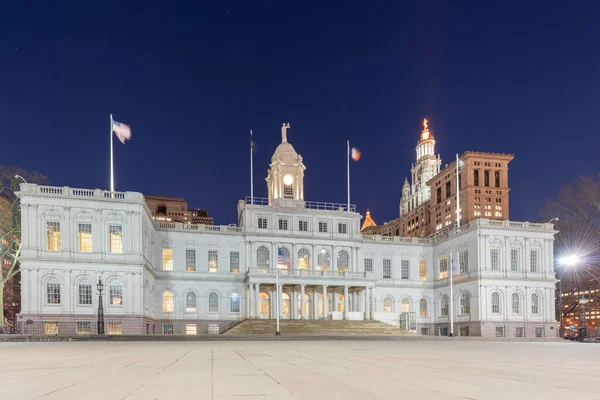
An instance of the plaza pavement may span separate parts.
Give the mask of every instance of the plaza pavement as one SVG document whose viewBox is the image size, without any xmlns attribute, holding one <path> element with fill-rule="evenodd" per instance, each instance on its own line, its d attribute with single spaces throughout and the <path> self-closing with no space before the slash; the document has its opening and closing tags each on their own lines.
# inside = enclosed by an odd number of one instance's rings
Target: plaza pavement
<svg viewBox="0 0 600 400">
<path fill-rule="evenodd" d="M 353 399 L 598 399 L 600 395 L 600 345 L 569 342 L 510 342 L 463 340 L 432 340 L 428 341 L 374 341 L 246 342 L 72 342 L 0 343 L 0 399 L 228 399 L 232 400 Z"/>
</svg>

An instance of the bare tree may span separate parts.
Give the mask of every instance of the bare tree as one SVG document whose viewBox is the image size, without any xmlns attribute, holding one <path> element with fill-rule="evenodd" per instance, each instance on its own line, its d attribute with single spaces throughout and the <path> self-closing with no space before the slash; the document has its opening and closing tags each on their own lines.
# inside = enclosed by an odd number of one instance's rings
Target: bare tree
<svg viewBox="0 0 600 400">
<path fill-rule="evenodd" d="M 31 183 L 45 183 L 48 179 L 43 175 L 36 172 L 30 172 L 18 167 L 0 165 L 0 180 L 2 184 L 0 191 L 0 313 L 0 331 L 5 326 L 5 309 L 9 308 L 10 313 L 13 317 L 18 311 L 13 308 L 13 304 L 20 306 L 19 282 L 15 282 L 19 272 L 19 261 L 21 254 L 21 236 L 20 205 L 19 200 L 15 193 L 18 189 L 19 185 L 24 180 Z M 5 298 L 10 300 L 5 306 Z"/>
</svg>

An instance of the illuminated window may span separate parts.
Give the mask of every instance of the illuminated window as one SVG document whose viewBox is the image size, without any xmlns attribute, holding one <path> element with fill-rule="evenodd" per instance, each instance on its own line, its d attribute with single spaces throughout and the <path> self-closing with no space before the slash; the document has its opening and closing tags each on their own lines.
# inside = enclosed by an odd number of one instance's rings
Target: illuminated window
<svg viewBox="0 0 600 400">
<path fill-rule="evenodd" d="M 495 314 L 500 314 L 500 309 L 501 311 L 500 304 L 500 297 L 499 293 L 495 292 L 497 293 L 493 293 L 491 297 L 491 301 L 492 313 Z"/>
<path fill-rule="evenodd" d="M 76 321 L 76 334 L 79 335 L 90 335 L 91 333 L 91 321 Z"/>
<path fill-rule="evenodd" d="M 391 260 L 389 259 L 384 259 L 383 262 L 383 273 L 382 275 L 383 279 L 391 279 L 392 275 L 391 268 Z"/>
<path fill-rule="evenodd" d="M 191 272 L 197 271 L 196 270 L 196 253 L 195 249 L 186 249 L 186 271 Z"/>
<path fill-rule="evenodd" d="M 460 252 L 459 253 L 459 269 L 461 274 L 467 273 L 469 269 L 468 266 L 468 250 L 464 250 Z"/>
<path fill-rule="evenodd" d="M 47 250 L 52 251 L 60 251 L 60 222 L 54 221 L 46 221 L 47 239 Z"/>
<path fill-rule="evenodd" d="M 372 272 L 373 270 L 373 259 L 369 258 L 365 258 L 364 261 L 364 271 L 367 272 Z"/>
<path fill-rule="evenodd" d="M 237 251 L 233 251 L 231 252 L 230 253 L 230 273 L 239 273 L 240 271 L 240 253 Z"/>
<path fill-rule="evenodd" d="M 402 299 L 401 306 L 401 312 L 410 312 L 411 310 L 411 299 L 407 297 L 406 297 Z"/>
<path fill-rule="evenodd" d="M 303 248 L 298 251 L 298 253 L 297 268 L 301 270 L 310 270 L 310 254 L 308 250 Z"/>
<path fill-rule="evenodd" d="M 518 249 L 515 248 L 511 249 L 511 272 L 518 272 L 519 268 L 519 249 Z"/>
<path fill-rule="evenodd" d="M 531 250 L 530 253 L 530 271 L 531 273 L 535 273 L 537 272 L 538 256 L 538 251 L 536 250 Z"/>
<path fill-rule="evenodd" d="M 258 248 L 257 253 L 257 267 L 262 270 L 267 270 L 270 268 L 269 255 L 269 251 L 266 247 L 262 246 Z"/>
<path fill-rule="evenodd" d="M 44 321 L 44 333 L 47 335 L 58 335 L 59 333 L 58 321 Z"/>
<path fill-rule="evenodd" d="M 293 188 L 292 184 L 286 185 L 288 184 L 284 184 L 284 198 L 287 199 L 293 199 Z"/>
<path fill-rule="evenodd" d="M 519 314 L 520 312 L 520 297 L 517 293 L 513 293 L 512 298 L 512 313 L 515 314 Z"/>
<path fill-rule="evenodd" d="M 78 291 L 79 305 L 92 305 L 92 287 L 91 282 L 87 279 L 82 279 L 78 285 Z"/>
<path fill-rule="evenodd" d="M 121 335 L 122 333 L 122 323 L 119 321 L 108 321 L 107 326 L 107 331 L 109 335 Z"/>
<path fill-rule="evenodd" d="M 419 303 L 420 312 L 420 316 L 423 317 L 427 317 L 428 309 L 427 299 L 421 299 Z"/>
<path fill-rule="evenodd" d="M 47 304 L 51 304 L 56 305 L 61 303 L 60 283 L 57 278 L 52 277 L 48 280 L 46 285 L 47 293 Z"/>
<path fill-rule="evenodd" d="M 217 293 L 214 293 L 214 292 L 209 294 L 208 303 L 208 312 L 215 313 L 219 312 L 219 301 Z"/>
<path fill-rule="evenodd" d="M 170 291 L 165 291 L 163 294 L 163 312 L 174 312 L 174 296 L 172 292 Z"/>
<path fill-rule="evenodd" d="M 197 325 L 195 324 L 186 324 L 186 335 L 196 335 L 197 333 Z"/>
<path fill-rule="evenodd" d="M 401 260 L 401 279 L 406 280 L 410 279 L 410 272 L 409 261 L 407 260 Z"/>
<path fill-rule="evenodd" d="M 337 270 L 340 271 L 347 271 L 349 267 L 349 257 L 347 252 L 342 250 L 338 253 L 337 262 Z"/>
<path fill-rule="evenodd" d="M 163 248 L 162 251 L 162 259 L 163 257 L 162 269 L 165 271 L 172 271 L 173 269 L 173 249 L 171 248 Z"/>
<path fill-rule="evenodd" d="M 420 261 L 419 264 L 419 278 L 422 282 L 423 281 L 427 280 L 427 266 L 426 261 Z"/>
<path fill-rule="evenodd" d="M 540 302 L 539 295 L 534 293 L 532 296 L 532 304 L 531 313 L 534 315 L 538 315 L 540 311 L 539 306 Z"/>
<path fill-rule="evenodd" d="M 214 273 L 218 272 L 218 252 L 215 250 L 209 250 L 208 253 L 208 272 L 210 272 Z"/>
<path fill-rule="evenodd" d="M 441 297 L 440 304 L 440 316 L 445 317 L 443 316 L 447 317 L 449 314 L 449 301 L 447 296 L 445 295 Z"/>
<path fill-rule="evenodd" d="M 78 232 L 79 252 L 92 252 L 92 225 L 88 223 L 79 223 L 78 226 Z"/>
<path fill-rule="evenodd" d="M 388 296 L 389 297 L 384 298 L 383 305 L 383 312 L 386 313 L 392 313 L 393 311 L 393 302 L 392 298 Z"/>
<path fill-rule="evenodd" d="M 261 229 L 267 229 L 268 225 L 267 224 L 267 218 L 265 217 L 259 217 L 258 220 L 258 228 Z"/>
<path fill-rule="evenodd" d="M 240 297 L 237 293 L 233 293 L 230 297 L 230 312 L 233 313 L 239 313 L 240 311 Z"/>
<path fill-rule="evenodd" d="M 123 288 L 122 284 L 120 280 L 115 279 L 111 281 L 109 287 L 109 291 L 110 305 L 123 305 Z"/>
<path fill-rule="evenodd" d="M 467 293 L 463 293 L 460 298 L 460 309 L 461 315 L 466 315 L 470 314 L 470 298 L 468 294 Z"/>
<path fill-rule="evenodd" d="M 122 226 L 118 225 L 109 225 L 110 245 L 110 253 L 114 253 L 119 254 L 123 253 L 123 243 Z"/>
<path fill-rule="evenodd" d="M 330 256 L 328 251 L 324 249 L 322 249 L 318 252 L 317 259 L 317 269 L 321 271 L 328 270 L 330 269 Z"/>
<path fill-rule="evenodd" d="M 498 271 L 499 265 L 499 249 L 497 248 L 493 248 L 491 249 L 490 250 L 490 254 L 491 270 L 494 271 Z"/>
<path fill-rule="evenodd" d="M 299 220 L 299 231 L 308 231 L 308 221 L 306 220 Z"/>
<path fill-rule="evenodd" d="M 197 298 L 195 293 L 191 292 L 188 292 L 186 296 L 186 312 L 189 313 L 196 312 L 197 310 Z"/>
<path fill-rule="evenodd" d="M 448 257 L 444 257 L 439 259 L 439 279 L 444 279 L 448 277 Z"/>
<path fill-rule="evenodd" d="M 288 274 L 290 269 L 290 254 L 288 249 L 284 247 L 278 247 L 278 263 L 279 273 L 284 274 Z"/>
</svg>

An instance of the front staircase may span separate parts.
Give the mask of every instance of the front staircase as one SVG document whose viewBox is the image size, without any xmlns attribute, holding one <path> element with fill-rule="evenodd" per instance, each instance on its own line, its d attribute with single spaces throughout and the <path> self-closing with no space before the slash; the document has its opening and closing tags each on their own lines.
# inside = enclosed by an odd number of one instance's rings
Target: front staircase
<svg viewBox="0 0 600 400">
<path fill-rule="evenodd" d="M 407 334 L 404 330 L 378 321 L 325 320 L 280 320 L 280 331 L 282 335 L 315 335 L 342 336 L 365 335 L 378 336 L 399 335 L 403 335 Z M 226 335 L 274 335 L 276 330 L 276 320 L 272 319 L 248 319 L 224 333 Z"/>
</svg>

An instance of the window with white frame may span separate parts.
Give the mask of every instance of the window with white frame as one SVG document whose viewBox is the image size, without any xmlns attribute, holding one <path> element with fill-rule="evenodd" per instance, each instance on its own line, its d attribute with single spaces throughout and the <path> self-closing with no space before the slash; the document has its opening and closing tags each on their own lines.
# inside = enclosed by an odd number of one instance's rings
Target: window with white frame
<svg viewBox="0 0 600 400">
<path fill-rule="evenodd" d="M 239 313 L 240 311 L 240 297 L 237 293 L 233 293 L 230 297 L 230 312 L 233 313 Z"/>
<path fill-rule="evenodd" d="M 321 271 L 331 270 L 330 269 L 330 255 L 328 251 L 324 249 L 322 249 L 318 252 L 317 259 L 317 269 Z"/>
<path fill-rule="evenodd" d="M 464 250 L 459 252 L 459 270 L 461 274 L 467 273 L 469 271 L 468 260 L 468 249 Z"/>
<path fill-rule="evenodd" d="M 217 293 L 214 293 L 214 292 L 209 294 L 208 303 L 208 312 L 215 313 L 219 312 L 219 299 Z"/>
<path fill-rule="evenodd" d="M 186 271 L 191 272 L 197 271 L 196 270 L 196 250 L 194 249 L 186 249 Z"/>
<path fill-rule="evenodd" d="M 322 222 L 322 221 L 318 223 L 318 228 L 320 233 L 327 233 L 328 231 L 328 226 L 327 222 Z"/>
<path fill-rule="evenodd" d="M 79 305 L 92 305 L 92 284 L 87 278 L 83 278 L 85 279 L 80 280 L 78 286 L 78 293 Z"/>
<path fill-rule="evenodd" d="M 535 327 L 535 336 L 536 338 L 540 338 L 545 337 L 545 331 L 543 326 L 539 326 Z"/>
<path fill-rule="evenodd" d="M 92 224 L 88 223 L 78 223 L 78 252 L 92 252 Z"/>
<path fill-rule="evenodd" d="M 491 308 L 492 314 L 500 314 L 501 310 L 500 299 L 500 294 L 496 292 L 492 294 L 491 299 Z"/>
<path fill-rule="evenodd" d="M 262 246 L 257 249 L 257 267 L 262 270 L 268 270 L 270 267 L 269 255 L 269 251 L 266 247 Z"/>
<path fill-rule="evenodd" d="M 49 335 L 58 335 L 59 333 L 58 321 L 44 321 L 44 334 Z"/>
<path fill-rule="evenodd" d="M 393 300 L 392 298 L 388 296 L 389 297 L 384 298 L 383 305 L 383 312 L 386 313 L 392 313 L 393 311 Z"/>
<path fill-rule="evenodd" d="M 302 270 L 310 270 L 310 253 L 307 249 L 303 248 L 298 251 L 297 268 L 297 269 Z"/>
<path fill-rule="evenodd" d="M 499 248 L 491 248 L 490 251 L 490 262 L 491 270 L 494 271 L 498 271 L 499 269 Z"/>
<path fill-rule="evenodd" d="M 186 296 L 186 312 L 188 313 L 192 313 L 197 311 L 197 297 L 195 293 L 193 292 L 188 292 Z"/>
<path fill-rule="evenodd" d="M 60 251 L 61 244 L 60 237 L 60 222 L 56 221 L 47 221 L 46 224 L 47 240 L 46 249 L 50 251 Z"/>
<path fill-rule="evenodd" d="M 186 324 L 186 335 L 196 335 L 197 333 L 197 325 L 195 324 Z"/>
<path fill-rule="evenodd" d="M 447 296 L 445 295 L 441 297 L 440 302 L 440 316 L 445 317 L 447 317 L 449 314 L 449 300 Z"/>
<path fill-rule="evenodd" d="M 364 261 L 364 271 L 367 272 L 372 272 L 373 270 L 373 259 L 371 258 L 365 258 Z"/>
<path fill-rule="evenodd" d="M 504 337 L 505 335 L 505 327 L 503 326 L 496 326 L 495 329 L 495 336 L 498 337 Z"/>
<path fill-rule="evenodd" d="M 422 281 L 426 281 L 427 279 L 427 265 L 426 261 L 420 261 L 419 264 L 419 279 Z"/>
<path fill-rule="evenodd" d="M 168 324 L 163 324 L 163 334 L 174 334 L 174 324 L 172 323 L 166 323 Z"/>
<path fill-rule="evenodd" d="M 215 250 L 209 250 L 208 253 L 208 272 L 210 272 L 214 273 L 218 272 L 218 252 Z"/>
<path fill-rule="evenodd" d="M 61 304 L 61 292 L 60 283 L 57 278 L 53 277 L 48 280 L 46 285 L 47 297 L 47 304 L 56 305 Z"/>
<path fill-rule="evenodd" d="M 172 292 L 168 290 L 163 293 L 163 312 L 167 313 L 174 312 L 174 296 Z"/>
<path fill-rule="evenodd" d="M 171 248 L 163 248 L 162 251 L 162 270 L 167 271 L 172 271 L 173 269 L 173 249 Z"/>
<path fill-rule="evenodd" d="M 231 251 L 230 254 L 230 273 L 239 273 L 240 271 L 240 255 L 239 251 Z"/>
<path fill-rule="evenodd" d="M 427 300 L 425 299 L 421 299 L 419 303 L 420 315 L 422 317 L 427 317 L 428 313 L 428 307 Z"/>
<path fill-rule="evenodd" d="M 523 326 L 518 326 L 516 327 L 515 336 L 518 337 L 525 337 L 525 327 Z"/>
<path fill-rule="evenodd" d="M 339 252 L 338 251 L 337 264 L 337 270 L 340 271 L 347 271 L 349 268 L 349 256 L 347 252 L 343 250 Z"/>
<path fill-rule="evenodd" d="M 338 233 L 341 234 L 346 234 L 347 232 L 347 224 L 345 223 L 338 223 Z"/>
<path fill-rule="evenodd" d="M 538 269 L 538 257 L 539 253 L 538 250 L 531 250 L 530 253 L 530 272 L 533 273 L 537 273 Z"/>
<path fill-rule="evenodd" d="M 410 279 L 410 271 L 409 260 L 401 260 L 401 279 L 406 280 Z"/>
<path fill-rule="evenodd" d="M 512 248 L 511 251 L 510 255 L 511 259 L 511 272 L 518 272 L 519 268 L 519 249 L 517 248 Z"/>
<path fill-rule="evenodd" d="M 448 257 L 444 257 L 439 259 L 439 279 L 444 279 L 448 277 Z"/>
<path fill-rule="evenodd" d="M 258 228 L 261 229 L 267 229 L 268 227 L 267 218 L 265 217 L 258 217 Z"/>
<path fill-rule="evenodd" d="M 519 314 L 520 312 L 520 297 L 517 293 L 513 293 L 512 296 L 512 313 L 515 314 Z"/>
<path fill-rule="evenodd" d="M 123 286 L 120 280 L 115 279 L 110 282 L 109 287 L 109 299 L 110 305 L 114 305 L 123 306 Z"/>
<path fill-rule="evenodd" d="M 410 312 L 411 310 L 411 299 L 407 297 L 406 297 L 402 299 L 401 306 L 401 312 Z"/>
<path fill-rule="evenodd" d="M 540 311 L 540 306 L 539 308 L 540 302 L 540 297 L 538 294 L 534 293 L 533 295 L 532 293 L 531 308 L 531 313 L 534 315 L 539 315 Z"/>
<path fill-rule="evenodd" d="M 123 253 L 123 241 L 122 226 L 118 225 L 109 225 L 109 235 L 110 253 L 120 254 Z"/>
<path fill-rule="evenodd" d="M 308 221 L 306 220 L 302 220 L 302 219 L 298 221 L 299 225 L 299 231 L 308 231 Z"/>
<path fill-rule="evenodd" d="M 383 273 L 382 275 L 383 279 L 391 279 L 392 275 L 391 266 L 391 260 L 389 259 L 384 259 L 383 262 Z"/>
<path fill-rule="evenodd" d="M 463 293 L 460 298 L 460 311 L 461 315 L 466 315 L 470 314 L 470 297 L 467 293 Z"/>
<path fill-rule="evenodd" d="M 76 334 L 79 335 L 90 335 L 91 333 L 91 321 L 84 321 L 78 320 L 80 321 L 76 321 Z"/>
<path fill-rule="evenodd" d="M 278 221 L 279 225 L 279 230 L 288 230 L 288 219 L 284 218 L 280 218 Z"/>
<path fill-rule="evenodd" d="M 108 335 L 122 335 L 122 322 L 120 321 L 108 321 L 107 324 L 107 331 Z"/>
</svg>

